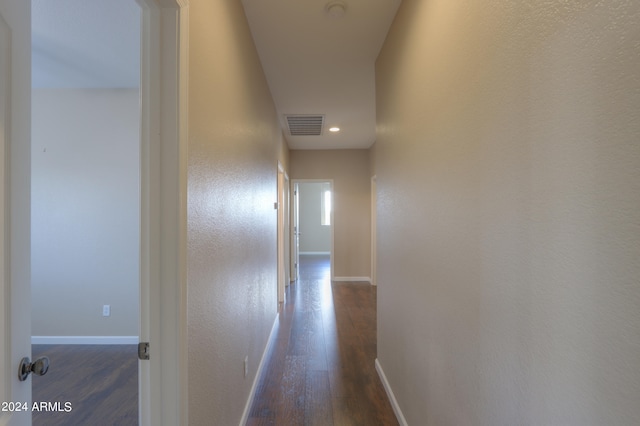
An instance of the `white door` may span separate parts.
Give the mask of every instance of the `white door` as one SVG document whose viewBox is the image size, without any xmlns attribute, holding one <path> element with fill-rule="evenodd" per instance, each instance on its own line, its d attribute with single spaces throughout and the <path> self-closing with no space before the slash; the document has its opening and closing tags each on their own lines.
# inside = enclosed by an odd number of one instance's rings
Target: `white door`
<svg viewBox="0 0 640 426">
<path fill-rule="evenodd" d="M 291 280 L 294 281 L 299 278 L 299 235 L 300 237 L 299 228 L 299 187 L 298 183 L 293 183 L 292 222 L 292 227 L 293 229 L 291 233 L 292 238 L 291 251 Z"/>
<path fill-rule="evenodd" d="M 376 176 L 371 177 L 371 285 L 377 285 L 377 185 Z"/>
<path fill-rule="evenodd" d="M 31 425 L 31 382 L 33 375 L 21 382 L 18 377 L 18 368 L 22 357 L 31 357 L 30 278 L 30 196 L 30 36 L 30 2 L 23 0 L 0 0 L 0 250 L 1 254 L 0 269 L 0 340 L 3 346 L 0 352 L 0 425 Z"/>
<path fill-rule="evenodd" d="M 290 235 L 291 231 L 290 226 L 291 221 L 290 204 L 291 203 L 290 196 L 290 183 L 288 175 L 284 172 L 284 240 L 286 244 L 284 248 L 285 268 L 285 286 L 289 286 L 291 279 L 291 239 Z"/>
<path fill-rule="evenodd" d="M 278 211 L 277 216 L 277 258 L 278 302 L 280 303 L 285 301 L 285 265 L 284 252 L 285 242 L 284 240 L 285 236 L 284 228 L 285 224 L 284 217 L 285 212 L 284 193 L 284 171 L 281 165 L 278 163 L 277 188 L 278 198 L 277 207 Z"/>
</svg>

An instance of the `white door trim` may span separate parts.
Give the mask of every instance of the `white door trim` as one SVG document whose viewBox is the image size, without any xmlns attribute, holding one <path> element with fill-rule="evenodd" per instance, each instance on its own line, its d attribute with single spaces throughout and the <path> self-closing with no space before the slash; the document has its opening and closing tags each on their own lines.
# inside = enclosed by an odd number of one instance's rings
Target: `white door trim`
<svg viewBox="0 0 640 426">
<path fill-rule="evenodd" d="M 9 258 L 10 248 L 9 243 L 10 225 L 8 208 L 10 204 L 9 200 L 8 181 L 7 177 L 10 172 L 10 164 L 8 158 L 10 120 L 11 58 L 11 32 L 7 22 L 3 19 L 2 10 L 0 10 L 0 130 L 0 180 L 0 296 L 2 312 L 10 312 L 11 308 L 9 294 L 10 277 L 9 273 Z M 11 394 L 11 378 L 10 380 L 12 362 L 11 353 L 5 349 L 12 347 L 9 341 L 11 334 L 11 322 L 9 316 L 2 314 L 0 318 L 0 340 L 3 348 L 0 352 L 0 401 L 12 401 Z M 0 423 L 3 423 L 4 414 L 0 411 Z"/>
<path fill-rule="evenodd" d="M 285 176 L 284 169 L 279 160 L 277 163 L 278 172 L 277 170 L 277 302 L 281 303 L 285 301 L 285 281 L 286 277 L 285 268 L 285 200 L 284 196 Z"/>
<path fill-rule="evenodd" d="M 296 228 L 299 226 L 298 221 L 299 204 L 298 197 L 298 186 L 296 180 L 290 180 L 290 193 L 293 194 L 291 198 L 292 200 L 290 211 L 289 231 L 290 239 L 290 282 L 296 281 L 299 277 L 299 239 Z"/>
<path fill-rule="evenodd" d="M 371 273 L 371 284 L 375 286 L 377 283 L 377 177 L 375 174 L 371 179 Z"/>
<path fill-rule="evenodd" d="M 187 119 L 188 67 L 188 5 L 186 1 L 174 0 L 137 0 L 142 9 L 141 64 L 141 147 L 142 151 L 141 178 L 142 195 L 141 206 L 141 321 L 140 340 L 150 342 L 150 361 L 140 361 L 140 382 L 141 392 L 140 409 L 140 425 L 165 425 L 188 424 L 187 410 L 186 257 Z"/>
<path fill-rule="evenodd" d="M 291 281 L 291 248 L 290 244 L 291 240 L 290 235 L 291 202 L 290 189 L 290 179 L 286 171 L 284 171 L 284 177 L 285 181 L 284 188 L 284 237 L 285 245 L 284 249 L 285 267 L 285 287 L 289 285 Z"/>
<path fill-rule="evenodd" d="M 31 402 L 31 376 L 22 382 L 18 380 L 18 367 L 22 357 L 31 356 L 30 332 L 31 327 L 30 256 L 30 159 L 31 143 L 30 112 L 31 108 L 30 67 L 31 54 L 30 17 L 30 2 L 19 0 L 0 0 L 1 32 L 0 36 L 2 89 L 0 101 L 3 105 L 0 109 L 2 134 L 0 144 L 3 153 L 0 182 L 2 186 L 0 208 L 1 243 L 3 253 L 2 284 L 0 284 L 0 304 L 4 318 L 2 322 L 0 367 L 2 371 L 2 402 Z M 0 425 L 31 425 L 30 405 L 27 411 L 0 411 Z"/>
</svg>

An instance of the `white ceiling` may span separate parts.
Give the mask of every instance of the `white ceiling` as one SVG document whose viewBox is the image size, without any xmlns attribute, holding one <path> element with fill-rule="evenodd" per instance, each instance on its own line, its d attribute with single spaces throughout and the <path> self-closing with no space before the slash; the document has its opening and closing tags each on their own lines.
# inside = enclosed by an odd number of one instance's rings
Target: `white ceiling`
<svg viewBox="0 0 640 426">
<path fill-rule="evenodd" d="M 272 95 L 290 148 L 303 149 L 368 148 L 375 140 L 375 61 L 401 0 L 344 0 L 346 12 L 342 17 L 336 18 L 327 13 L 326 7 L 330 0 L 242 0 L 245 11 Z M 325 130 L 322 136 L 290 136 L 283 118 L 284 114 L 325 114 Z M 334 134 L 327 130 L 331 126 L 341 127 L 341 132 Z"/>
<path fill-rule="evenodd" d="M 330 16 L 325 9 L 330 0 L 241 0 L 244 8 L 288 144 L 293 149 L 327 149 L 368 148 L 375 140 L 375 61 L 401 0 L 343 0 L 345 14 L 341 17 Z M 139 52 L 140 10 L 135 0 L 32 0 L 32 83 L 34 87 L 137 87 L 139 83 Z M 285 114 L 325 115 L 325 130 L 321 136 L 290 136 L 284 118 Z M 330 126 L 338 126 L 342 130 L 335 134 L 328 131 Z"/>
</svg>

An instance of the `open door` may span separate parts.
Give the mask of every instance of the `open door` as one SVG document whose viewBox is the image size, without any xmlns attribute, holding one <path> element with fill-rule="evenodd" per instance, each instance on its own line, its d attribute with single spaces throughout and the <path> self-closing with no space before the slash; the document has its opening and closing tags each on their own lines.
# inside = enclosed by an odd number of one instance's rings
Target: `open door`
<svg viewBox="0 0 640 426">
<path fill-rule="evenodd" d="M 291 249 L 291 260 L 290 264 L 291 270 L 291 275 L 290 277 L 291 281 L 296 281 L 299 277 L 299 186 L 297 182 L 293 182 L 293 187 L 292 216 Z"/>
<path fill-rule="evenodd" d="M 284 302 L 285 298 L 285 278 L 286 280 L 285 267 L 285 216 L 284 179 L 284 170 L 281 164 L 278 161 L 277 190 L 278 196 L 277 207 L 278 211 L 277 216 L 277 261 L 278 299 L 278 303 Z"/>
<path fill-rule="evenodd" d="M 30 199 L 30 49 L 30 2 L 22 0 L 0 0 L 0 253 L 0 302 L 2 306 L 0 318 L 0 339 L 2 346 L 0 353 L 0 403 L 0 425 L 31 425 L 31 386 L 32 374 L 21 381 L 18 374 L 21 360 L 31 357 L 30 332 L 31 328 L 30 307 Z"/>
<path fill-rule="evenodd" d="M 377 283 L 377 183 L 376 176 L 371 177 L 371 284 L 375 286 Z"/>
<path fill-rule="evenodd" d="M 289 286 L 291 281 L 291 235 L 290 237 L 291 229 L 291 212 L 290 181 L 288 174 L 285 171 L 284 176 L 284 240 L 286 243 L 284 248 L 285 270 L 285 286 Z"/>
</svg>

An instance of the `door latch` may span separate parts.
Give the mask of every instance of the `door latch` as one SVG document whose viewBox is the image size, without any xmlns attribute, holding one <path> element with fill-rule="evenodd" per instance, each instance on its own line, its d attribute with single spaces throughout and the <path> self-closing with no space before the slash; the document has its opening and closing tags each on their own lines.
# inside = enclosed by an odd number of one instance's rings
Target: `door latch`
<svg viewBox="0 0 640 426">
<path fill-rule="evenodd" d="M 141 360 L 149 360 L 150 357 L 149 352 L 149 342 L 140 342 L 138 345 L 138 358 Z"/>
</svg>

